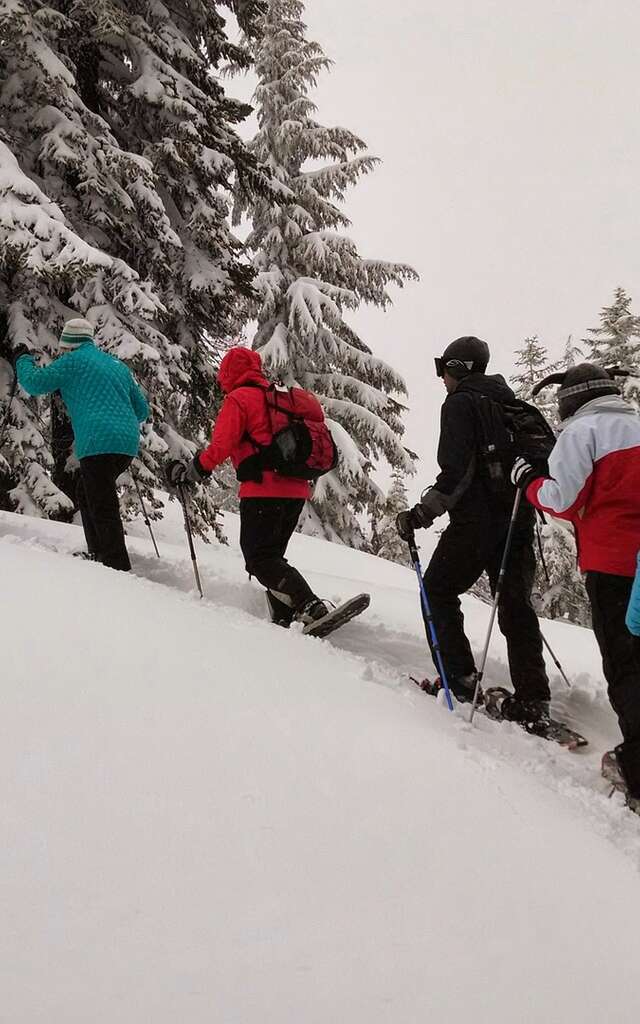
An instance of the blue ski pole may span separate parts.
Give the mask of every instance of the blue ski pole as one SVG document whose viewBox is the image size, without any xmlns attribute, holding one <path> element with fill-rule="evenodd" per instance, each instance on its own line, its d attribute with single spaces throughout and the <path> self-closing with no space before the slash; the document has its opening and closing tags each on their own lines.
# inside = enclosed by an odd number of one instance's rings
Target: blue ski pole
<svg viewBox="0 0 640 1024">
<path fill-rule="evenodd" d="M 450 711 L 454 710 L 451 694 L 432 615 L 424 584 L 422 570 L 414 535 L 408 542 L 412 562 L 418 579 L 421 597 L 422 606 L 429 633 L 433 655 L 436 661 L 445 693 L 447 704 Z"/>
</svg>

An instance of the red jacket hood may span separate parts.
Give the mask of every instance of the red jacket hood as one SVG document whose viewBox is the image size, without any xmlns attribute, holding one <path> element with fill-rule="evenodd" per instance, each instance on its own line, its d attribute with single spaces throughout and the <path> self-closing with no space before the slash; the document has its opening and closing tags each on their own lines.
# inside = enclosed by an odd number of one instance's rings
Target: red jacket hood
<svg viewBox="0 0 640 1024">
<path fill-rule="evenodd" d="M 227 352 L 221 362 L 218 373 L 218 381 L 225 393 L 229 393 L 236 388 L 249 383 L 261 385 L 268 387 L 269 383 L 262 371 L 262 360 L 259 352 L 243 347 L 234 347 Z"/>
</svg>

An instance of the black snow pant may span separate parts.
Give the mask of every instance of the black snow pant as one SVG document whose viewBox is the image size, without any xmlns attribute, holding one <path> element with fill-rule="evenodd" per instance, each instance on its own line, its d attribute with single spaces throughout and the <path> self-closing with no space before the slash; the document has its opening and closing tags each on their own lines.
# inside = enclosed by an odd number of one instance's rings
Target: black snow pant
<svg viewBox="0 0 640 1024">
<path fill-rule="evenodd" d="M 124 531 L 121 519 L 116 484 L 117 477 L 128 468 L 132 461 L 132 456 L 119 454 L 103 454 L 80 458 L 80 470 L 77 495 L 88 551 L 106 566 L 128 572 L 131 567 L 125 543 Z"/>
<path fill-rule="evenodd" d="M 285 625 L 290 624 L 296 611 L 316 596 L 300 573 L 288 563 L 285 557 L 286 548 L 297 524 L 305 503 L 304 499 L 284 498 L 241 498 L 240 503 L 240 544 L 248 574 L 255 577 L 266 588 L 273 621 Z"/>
<path fill-rule="evenodd" d="M 589 571 L 586 575 L 586 587 L 591 606 L 594 632 L 602 655 L 603 670 L 608 686 L 609 699 L 618 719 L 624 742 L 616 751 L 632 796 L 640 798 L 640 641 L 628 632 L 625 622 L 625 618 L 634 578 Z"/>
<path fill-rule="evenodd" d="M 467 591 L 486 570 L 493 595 L 495 593 L 509 525 L 508 518 L 503 514 L 498 517 L 452 521 L 442 535 L 424 576 L 424 581 L 445 668 L 454 689 L 456 680 L 470 676 L 475 670 L 475 663 L 469 642 L 464 632 L 464 623 L 459 596 Z M 517 520 L 498 609 L 498 624 L 506 639 L 510 674 L 515 693 L 521 700 L 550 700 L 550 692 L 543 654 L 543 645 L 538 620 L 531 602 L 535 571 L 533 540 L 534 519 L 530 509 Z"/>
</svg>

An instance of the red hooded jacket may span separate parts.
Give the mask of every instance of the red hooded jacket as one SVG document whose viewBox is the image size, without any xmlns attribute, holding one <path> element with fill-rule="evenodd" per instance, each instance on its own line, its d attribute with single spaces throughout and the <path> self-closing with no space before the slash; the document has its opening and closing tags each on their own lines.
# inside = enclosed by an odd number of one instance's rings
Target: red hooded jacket
<svg viewBox="0 0 640 1024">
<path fill-rule="evenodd" d="M 218 381 L 227 396 L 214 425 L 210 444 L 199 456 L 202 467 L 210 472 L 230 457 L 236 469 L 248 457 L 256 452 L 247 437 L 248 433 L 258 444 L 269 445 L 275 432 L 288 425 L 289 419 L 282 413 L 267 408 L 266 390 L 272 387 L 262 371 L 262 361 L 258 352 L 242 347 L 236 347 L 229 350 L 222 360 L 218 374 Z M 311 491 L 307 480 L 281 476 L 271 470 L 264 470 L 262 483 L 247 481 L 241 483 L 239 493 L 240 498 L 260 497 L 309 499 Z M 300 389 L 293 389 L 292 393 L 296 406 L 307 419 L 322 421 L 324 417 L 322 408 L 314 396 Z"/>
</svg>

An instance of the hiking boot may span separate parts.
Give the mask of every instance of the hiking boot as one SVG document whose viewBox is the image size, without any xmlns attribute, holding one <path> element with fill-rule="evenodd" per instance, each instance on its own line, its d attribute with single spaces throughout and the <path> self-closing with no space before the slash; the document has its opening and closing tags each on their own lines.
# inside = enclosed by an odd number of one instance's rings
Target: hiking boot
<svg viewBox="0 0 640 1024">
<path fill-rule="evenodd" d="M 472 703 L 473 701 L 478 677 L 475 671 L 466 676 L 453 676 L 448 678 L 449 688 L 458 701 L 465 703 Z M 483 693 L 481 688 L 479 688 L 478 701 L 478 706 L 483 705 Z"/>
<path fill-rule="evenodd" d="M 294 619 L 306 626 L 316 622 L 330 614 L 331 610 L 327 604 L 318 598 L 314 597 L 307 602 L 295 612 Z"/>
<path fill-rule="evenodd" d="M 98 555 L 96 553 L 85 551 L 77 551 L 72 553 L 74 557 L 89 561 L 99 561 Z"/>
<path fill-rule="evenodd" d="M 543 723 L 549 719 L 550 702 L 546 700 L 523 700 L 503 688 L 490 688 L 485 695 L 485 705 L 489 713 L 494 717 L 523 724 L 528 723 Z"/>
<path fill-rule="evenodd" d="M 474 698 L 475 689 L 477 680 L 477 675 L 475 672 L 467 676 L 461 677 L 452 677 L 448 678 L 449 689 L 455 698 L 462 703 L 472 703 Z M 421 689 L 432 696 L 437 696 L 440 690 L 444 689 L 441 678 L 438 676 L 433 680 L 425 679 L 418 683 Z M 481 688 L 479 688 L 477 705 L 482 707 L 483 701 L 483 693 Z"/>
</svg>

